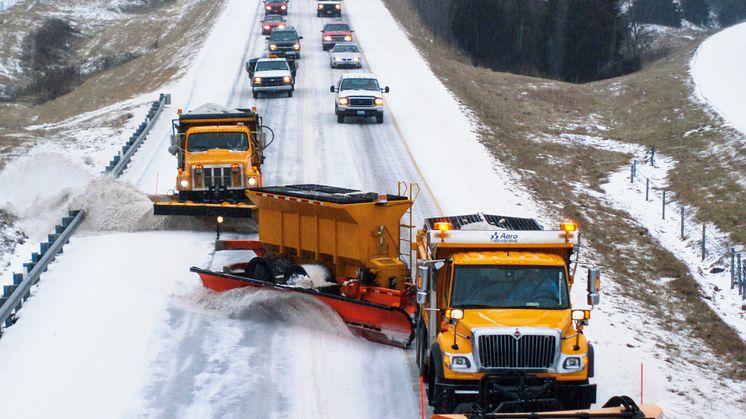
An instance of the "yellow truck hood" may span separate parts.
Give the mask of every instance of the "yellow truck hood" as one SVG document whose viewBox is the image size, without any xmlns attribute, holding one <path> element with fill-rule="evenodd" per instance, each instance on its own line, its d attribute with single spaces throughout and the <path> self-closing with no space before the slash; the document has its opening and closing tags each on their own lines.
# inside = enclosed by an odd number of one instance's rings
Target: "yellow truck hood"
<svg viewBox="0 0 746 419">
<path fill-rule="evenodd" d="M 459 323 L 459 329 L 464 328 L 472 329 L 475 328 L 487 328 L 504 327 L 508 328 L 517 327 L 530 327 L 559 329 L 563 331 L 563 335 L 567 333 L 572 325 L 570 309 L 555 310 L 541 309 L 464 309 L 464 317 Z"/>
</svg>

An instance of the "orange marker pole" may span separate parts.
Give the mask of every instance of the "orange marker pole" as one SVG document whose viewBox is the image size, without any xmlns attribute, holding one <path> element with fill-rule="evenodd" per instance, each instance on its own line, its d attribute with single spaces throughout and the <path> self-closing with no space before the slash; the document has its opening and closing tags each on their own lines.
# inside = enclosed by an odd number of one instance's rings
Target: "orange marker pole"
<svg viewBox="0 0 746 419">
<path fill-rule="evenodd" d="M 425 419 L 425 403 L 424 384 L 424 380 L 422 376 L 420 376 L 420 386 L 421 406 L 421 411 L 422 419 Z"/>
<path fill-rule="evenodd" d="M 640 404 L 642 405 L 644 402 L 644 364 L 645 363 L 641 362 L 640 367 Z"/>
</svg>

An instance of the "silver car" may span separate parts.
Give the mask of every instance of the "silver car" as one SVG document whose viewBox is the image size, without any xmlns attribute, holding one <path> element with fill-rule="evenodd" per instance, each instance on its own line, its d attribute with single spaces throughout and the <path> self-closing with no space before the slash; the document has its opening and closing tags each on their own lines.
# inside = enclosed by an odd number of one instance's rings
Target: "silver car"
<svg viewBox="0 0 746 419">
<path fill-rule="evenodd" d="M 358 46 L 354 43 L 336 43 L 334 47 L 330 51 L 330 66 L 333 68 L 343 67 L 362 68 L 362 55 Z"/>
</svg>

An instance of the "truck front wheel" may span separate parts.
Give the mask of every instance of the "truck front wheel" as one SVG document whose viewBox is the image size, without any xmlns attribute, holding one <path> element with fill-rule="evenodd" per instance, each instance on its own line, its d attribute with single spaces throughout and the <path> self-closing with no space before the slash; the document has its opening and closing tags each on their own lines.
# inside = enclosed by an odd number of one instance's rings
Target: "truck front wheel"
<svg viewBox="0 0 746 419">
<path fill-rule="evenodd" d="M 384 113 L 382 112 L 378 112 L 376 115 L 376 123 L 378 124 L 382 124 L 384 120 Z"/>
<path fill-rule="evenodd" d="M 340 112 L 338 112 L 337 115 L 337 122 L 339 123 L 343 123 L 344 121 L 344 114 Z"/>
<path fill-rule="evenodd" d="M 254 99 L 258 98 L 258 93 L 256 91 L 252 91 L 252 95 Z"/>
</svg>

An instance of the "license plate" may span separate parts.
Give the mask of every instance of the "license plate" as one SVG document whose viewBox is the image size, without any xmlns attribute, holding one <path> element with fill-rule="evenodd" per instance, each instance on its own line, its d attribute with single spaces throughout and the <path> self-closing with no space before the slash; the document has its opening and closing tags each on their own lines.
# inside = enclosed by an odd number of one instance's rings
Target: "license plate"
<svg viewBox="0 0 746 419">
<path fill-rule="evenodd" d="M 357 115 L 365 116 L 363 115 L 365 115 L 365 111 L 357 111 Z"/>
</svg>

